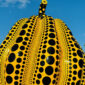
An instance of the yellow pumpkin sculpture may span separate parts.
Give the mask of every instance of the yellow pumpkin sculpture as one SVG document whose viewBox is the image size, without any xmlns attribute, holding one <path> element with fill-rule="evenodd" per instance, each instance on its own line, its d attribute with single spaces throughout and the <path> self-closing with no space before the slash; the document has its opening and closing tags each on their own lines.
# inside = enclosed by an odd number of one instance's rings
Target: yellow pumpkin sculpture
<svg viewBox="0 0 85 85">
<path fill-rule="evenodd" d="M 24 18 L 18 21 L 12 28 L 9 32 L 5 39 L 0 46 L 0 85 L 85 85 L 85 58 L 84 53 L 82 49 L 79 45 L 78 43 L 73 36 L 70 30 L 62 20 L 58 19 L 54 19 L 50 16 L 45 15 L 45 11 L 47 3 L 47 1 L 46 0 L 42 0 L 41 5 L 40 3 L 39 15 L 37 16 L 33 16 L 28 19 L 29 18 Z"/>
</svg>

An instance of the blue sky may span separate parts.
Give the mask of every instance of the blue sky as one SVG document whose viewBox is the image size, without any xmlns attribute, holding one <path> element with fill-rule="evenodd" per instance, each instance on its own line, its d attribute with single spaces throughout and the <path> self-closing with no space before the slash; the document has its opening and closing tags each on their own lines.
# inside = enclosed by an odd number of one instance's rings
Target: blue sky
<svg viewBox="0 0 85 85">
<path fill-rule="evenodd" d="M 84 42 L 85 44 L 85 0 L 48 0 L 47 11 L 46 9 L 46 14 L 51 16 L 55 18 L 58 18 L 64 21 L 68 26 L 72 32 L 74 36 L 78 42 L 81 46 L 84 51 L 85 51 Z M 14 23 L 20 19 L 26 17 L 24 18 L 28 18 L 33 15 L 37 15 L 38 13 L 38 11 L 41 0 L 0 0 L 0 21 L 1 19 L 0 24 L 0 43 L 4 40 L 9 31 L 14 24 Z"/>
</svg>

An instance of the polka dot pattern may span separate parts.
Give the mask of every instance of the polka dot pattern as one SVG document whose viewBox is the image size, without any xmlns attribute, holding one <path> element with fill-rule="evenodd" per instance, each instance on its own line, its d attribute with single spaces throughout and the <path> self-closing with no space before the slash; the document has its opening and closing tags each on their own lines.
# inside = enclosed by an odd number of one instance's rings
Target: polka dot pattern
<svg viewBox="0 0 85 85">
<path fill-rule="evenodd" d="M 52 17 L 46 16 L 45 25 L 46 23 L 45 30 L 43 33 L 42 39 L 38 54 L 37 59 L 35 72 L 33 74 L 33 82 L 32 80 L 33 85 L 43 84 L 44 85 L 52 85 L 57 83 L 59 78 L 59 74 L 60 62 L 60 48 L 58 40 L 57 33 L 55 31 L 54 22 Z M 56 63 L 57 61 L 59 65 L 56 65 Z M 58 58 L 55 57 L 58 56 Z M 36 76 L 39 75 L 41 76 Z"/>
<path fill-rule="evenodd" d="M 65 23 L 64 23 L 60 20 L 57 21 L 58 25 L 56 29 L 56 24 L 54 19 L 50 16 L 47 16 L 46 17 L 45 12 L 46 5 L 43 6 L 42 3 L 41 3 L 39 11 L 39 16 L 33 16 L 28 19 L 22 19 L 17 22 L 12 28 L 5 39 L 0 46 L 0 56 L 1 58 L 4 57 L 4 53 L 6 54 L 6 58 L 4 62 L 0 61 L 0 62 L 3 67 L 3 63 L 5 63 L 5 68 L 6 69 L 2 68 L 3 72 L 1 72 L 1 68 L 0 71 L 0 76 L 1 74 L 2 73 L 6 76 L 2 77 L 1 75 L 0 79 L 2 78 L 6 79 L 5 80 L 5 84 L 8 85 L 24 85 L 29 82 L 30 84 L 37 85 L 77 85 L 84 85 L 85 83 L 85 57 L 84 53 L 82 49 L 75 38 L 74 37 L 72 33 Z M 42 24 L 42 28 L 44 28 L 43 35 L 41 36 L 43 40 L 39 41 L 40 43 L 38 50 L 38 53 L 36 53 L 36 62 L 33 62 L 36 65 L 32 64 L 37 67 L 35 67 L 30 69 L 28 68 L 32 66 L 30 66 L 30 62 L 32 62 L 30 59 L 29 57 L 30 51 L 31 49 L 32 52 L 32 48 L 30 49 L 31 46 L 32 46 L 33 40 L 37 34 L 36 27 L 38 25 L 40 25 L 37 22 L 38 19 L 41 19 L 43 23 Z M 64 47 L 67 51 L 67 56 L 63 57 L 63 46 L 62 46 L 59 38 L 65 39 L 66 43 L 66 47 Z M 59 36 L 58 29 L 57 31 L 58 26 L 61 30 L 62 27 L 61 34 L 64 33 L 64 34 L 63 38 Z M 33 72 L 32 73 L 32 74 L 27 75 L 27 70 L 25 69 L 28 69 Z M 29 76 L 27 80 L 27 82 L 26 80 L 26 76 Z M 33 69 L 35 70 L 32 71 L 32 69 Z M 45 16 L 41 16 L 44 15 L 45 15 Z M 36 44 L 37 40 L 35 43 Z M 29 66 L 26 65 L 28 65 L 29 63 Z M 25 80 L 26 82 L 24 82 Z"/>
</svg>

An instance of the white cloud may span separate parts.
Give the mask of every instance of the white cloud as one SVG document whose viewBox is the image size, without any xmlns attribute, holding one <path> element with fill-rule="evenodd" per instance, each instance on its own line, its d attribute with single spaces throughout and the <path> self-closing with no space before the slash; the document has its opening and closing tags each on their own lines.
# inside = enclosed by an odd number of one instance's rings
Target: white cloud
<svg viewBox="0 0 85 85">
<path fill-rule="evenodd" d="M 24 8 L 29 2 L 30 4 L 30 0 L 0 0 L 0 7 L 8 7 L 9 5 L 16 6 L 17 3 L 19 8 Z"/>
</svg>

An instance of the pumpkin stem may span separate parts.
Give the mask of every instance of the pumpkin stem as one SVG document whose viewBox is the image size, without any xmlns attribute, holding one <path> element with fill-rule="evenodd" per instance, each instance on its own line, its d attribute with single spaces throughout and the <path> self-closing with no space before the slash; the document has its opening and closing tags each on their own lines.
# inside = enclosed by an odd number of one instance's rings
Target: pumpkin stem
<svg viewBox="0 0 85 85">
<path fill-rule="evenodd" d="M 40 3 L 39 13 L 39 17 L 43 18 L 45 16 L 45 12 L 47 4 L 47 0 L 42 0 L 41 5 Z"/>
</svg>

